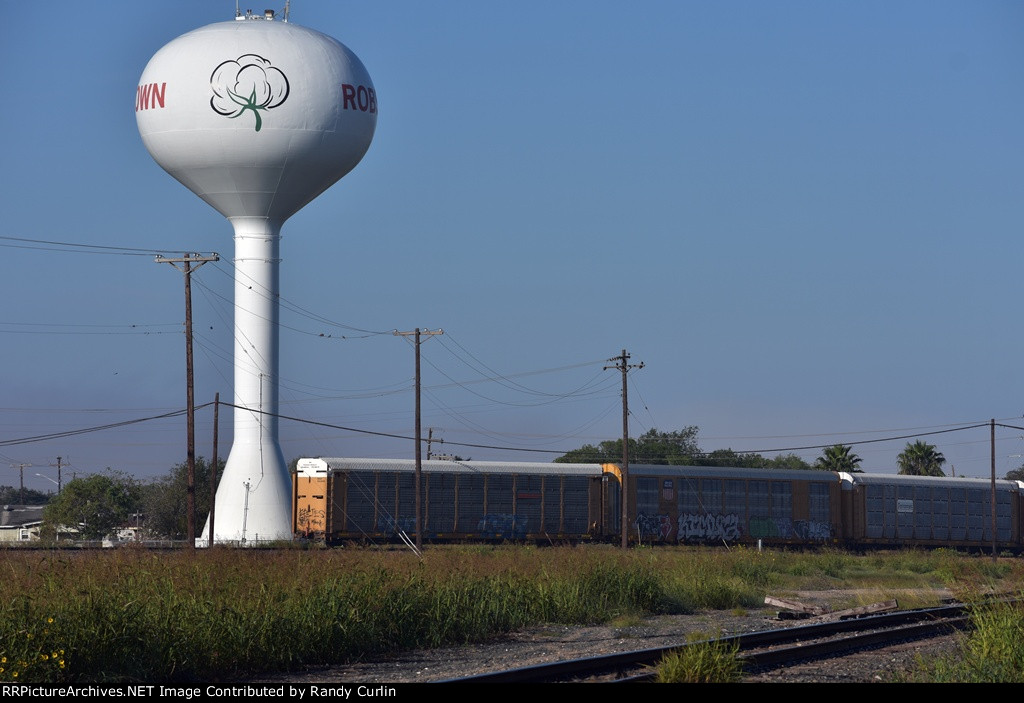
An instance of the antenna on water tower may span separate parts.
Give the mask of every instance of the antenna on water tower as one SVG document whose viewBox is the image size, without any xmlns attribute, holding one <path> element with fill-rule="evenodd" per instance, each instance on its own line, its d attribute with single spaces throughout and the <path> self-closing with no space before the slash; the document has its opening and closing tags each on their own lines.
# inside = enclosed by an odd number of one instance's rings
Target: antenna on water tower
<svg viewBox="0 0 1024 703">
<path fill-rule="evenodd" d="M 215 542 L 238 543 L 251 533 L 266 541 L 291 539 L 291 481 L 278 440 L 279 278 L 281 228 L 286 220 L 354 168 L 369 148 L 377 120 L 377 96 L 367 71 L 356 55 L 332 37 L 290 23 L 270 21 L 272 13 L 242 15 L 236 1 L 236 19 L 205 26 L 174 39 L 155 54 L 143 72 L 136 94 L 136 117 L 143 144 L 161 167 L 228 219 L 234 231 L 235 252 L 234 397 L 234 440 L 216 497 Z M 208 545 L 209 521 L 196 544 Z M 250 476 L 259 478 L 245 487 Z"/>
</svg>

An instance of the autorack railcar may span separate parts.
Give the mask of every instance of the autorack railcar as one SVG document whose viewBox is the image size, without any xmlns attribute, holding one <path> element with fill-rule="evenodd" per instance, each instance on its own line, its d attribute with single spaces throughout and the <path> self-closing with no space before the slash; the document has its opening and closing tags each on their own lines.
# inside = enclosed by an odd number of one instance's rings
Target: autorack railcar
<svg viewBox="0 0 1024 703">
<path fill-rule="evenodd" d="M 986 547 L 992 546 L 992 491 L 990 481 L 978 479 L 718 467 L 631 465 L 627 505 L 629 541 L 644 543 L 759 543 L 767 545 L 918 546 Z M 615 541 L 619 539 L 621 470 L 617 464 L 423 461 L 423 538 L 438 541 Z M 299 460 L 293 491 L 293 527 L 296 535 L 328 541 L 386 539 L 415 532 L 414 467 L 412 460 L 312 458 Z M 996 481 L 996 543 L 999 548 L 1018 550 L 1022 545 L 1024 484 L 1013 481 Z"/>
<path fill-rule="evenodd" d="M 993 545 L 993 484 L 990 480 L 974 478 L 898 476 L 858 473 L 841 473 L 845 521 L 842 539 L 854 545 L 895 545 L 969 547 L 986 547 Z M 1021 547 L 1021 503 L 1024 498 L 1021 485 L 1018 481 L 998 480 L 994 483 L 995 503 L 995 544 L 1001 548 L 1017 549 Z"/>
<path fill-rule="evenodd" d="M 842 515 L 840 507 L 841 484 L 838 475 L 832 472 L 738 468 L 647 465 L 636 465 L 629 468 L 629 521 L 635 538 L 641 541 L 677 542 L 778 543 L 828 542 L 840 539 Z M 617 490 L 612 490 L 613 500 L 617 500 Z"/>
<path fill-rule="evenodd" d="M 600 464 L 564 464 L 431 460 L 422 462 L 423 537 L 433 540 L 587 540 L 601 537 L 605 478 Z M 299 535 L 334 541 L 391 538 L 401 531 L 411 535 L 415 531 L 414 460 L 379 459 L 309 458 L 299 460 L 293 490 L 293 530 Z"/>
</svg>

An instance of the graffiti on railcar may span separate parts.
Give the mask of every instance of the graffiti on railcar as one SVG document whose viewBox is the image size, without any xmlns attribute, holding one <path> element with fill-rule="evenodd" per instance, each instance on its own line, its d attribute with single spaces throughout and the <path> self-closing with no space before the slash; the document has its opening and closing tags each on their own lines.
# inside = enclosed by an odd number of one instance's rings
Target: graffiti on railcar
<svg viewBox="0 0 1024 703">
<path fill-rule="evenodd" d="M 641 539 L 648 538 L 666 541 L 671 537 L 672 529 L 672 523 L 671 516 L 667 514 L 649 515 L 640 512 L 634 524 Z"/>
<path fill-rule="evenodd" d="M 738 540 L 741 534 L 739 519 L 736 514 L 708 514 L 680 514 L 678 518 L 678 537 L 679 541 L 694 540 Z"/>
<path fill-rule="evenodd" d="M 805 540 L 824 541 L 832 538 L 833 530 L 831 523 L 827 522 L 808 520 L 792 520 L 787 517 L 772 518 L 766 517 L 751 517 L 749 523 L 749 531 L 752 538 L 762 538 L 799 539 Z"/>
<path fill-rule="evenodd" d="M 790 518 L 751 517 L 749 521 L 749 532 L 751 537 L 756 538 L 789 538 L 793 533 L 792 522 Z"/>
<path fill-rule="evenodd" d="M 297 515 L 297 525 L 300 530 L 305 532 L 314 531 L 324 531 L 326 522 L 326 511 L 321 508 L 317 508 L 313 506 L 306 506 L 299 508 Z"/>
<path fill-rule="evenodd" d="M 798 520 L 793 523 L 795 536 L 801 539 L 816 541 L 825 541 L 831 539 L 833 535 L 832 523 L 827 522 L 808 520 Z"/>
<path fill-rule="evenodd" d="M 407 533 L 414 533 L 416 530 L 416 521 L 415 517 L 401 517 L 396 519 L 389 515 L 381 516 L 380 523 L 380 531 L 387 533 L 397 533 L 401 531 Z"/>
<path fill-rule="evenodd" d="M 479 520 L 477 527 L 477 533 L 481 536 L 490 538 L 523 539 L 528 535 L 528 518 L 513 514 L 486 514 Z"/>
</svg>

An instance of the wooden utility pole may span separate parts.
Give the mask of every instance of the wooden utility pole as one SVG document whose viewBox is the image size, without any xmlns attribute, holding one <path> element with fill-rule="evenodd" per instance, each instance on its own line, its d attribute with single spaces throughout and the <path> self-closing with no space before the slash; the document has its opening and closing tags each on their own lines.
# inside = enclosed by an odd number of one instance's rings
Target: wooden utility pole
<svg viewBox="0 0 1024 703">
<path fill-rule="evenodd" d="M 624 348 L 619 356 L 607 360 L 615 363 L 615 365 L 602 367 L 606 370 L 614 368 L 620 370 L 622 377 L 622 410 L 623 432 L 622 446 L 623 454 L 621 472 L 620 500 L 621 508 L 621 549 L 628 549 L 628 510 L 627 499 L 629 468 L 628 440 L 629 436 L 627 374 L 630 368 L 644 368 L 644 363 L 634 364 L 628 364 L 630 356 Z"/>
<path fill-rule="evenodd" d="M 194 425 L 194 393 L 193 370 L 191 295 L 191 273 L 206 262 L 219 261 L 219 255 L 215 253 L 205 257 L 193 252 L 178 258 L 171 258 L 160 256 L 155 257 L 155 262 L 170 264 L 184 273 L 185 299 L 186 372 L 187 416 L 187 531 L 188 549 L 195 550 L 195 448 Z M 197 264 L 193 269 L 192 264 Z"/>
<path fill-rule="evenodd" d="M 992 558 L 994 562 L 997 558 L 997 511 L 996 478 L 995 434 L 995 421 L 993 417 L 990 422 L 990 432 L 991 494 L 991 517 L 992 539 Z"/>
<path fill-rule="evenodd" d="M 70 464 L 62 464 L 62 457 L 58 455 L 57 459 L 57 463 L 55 465 L 51 464 L 51 466 L 55 466 L 58 471 L 58 495 L 60 494 L 62 486 L 62 466 L 67 466 Z"/>
<path fill-rule="evenodd" d="M 422 498 L 421 485 L 422 463 L 421 414 L 421 377 L 420 354 L 421 336 L 432 336 L 444 334 L 442 329 L 432 331 L 425 329 L 416 328 L 411 332 L 405 332 L 393 331 L 394 336 L 415 336 L 415 358 L 415 484 L 414 488 L 416 529 L 415 534 L 415 544 L 417 551 L 422 551 Z"/>
<path fill-rule="evenodd" d="M 216 477 L 218 465 L 218 439 L 219 417 L 219 391 L 215 395 L 213 427 L 213 445 L 212 450 L 213 456 L 212 465 L 210 469 L 210 502 L 209 525 L 209 548 L 214 547 L 215 523 L 216 481 Z"/>
<path fill-rule="evenodd" d="M 16 465 L 19 466 L 20 480 L 20 504 L 23 505 L 25 504 L 24 499 L 24 469 L 27 465 L 28 467 L 34 466 L 30 463 L 21 463 Z M 16 464 L 11 464 L 12 469 Z"/>
</svg>

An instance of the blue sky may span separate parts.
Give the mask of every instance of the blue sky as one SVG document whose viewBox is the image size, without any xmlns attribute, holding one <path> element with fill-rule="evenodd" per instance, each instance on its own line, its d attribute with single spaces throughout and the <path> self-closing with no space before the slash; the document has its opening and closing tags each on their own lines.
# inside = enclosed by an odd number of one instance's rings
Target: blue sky
<svg viewBox="0 0 1024 703">
<path fill-rule="evenodd" d="M 601 367 L 624 347 L 647 366 L 631 375 L 632 432 L 698 425 L 703 449 L 767 450 L 930 431 L 995 419 L 1024 426 L 1020 364 L 1024 342 L 1018 302 L 1024 209 L 1024 6 L 1017 2 L 522 2 L 296 2 L 291 20 L 335 37 L 357 52 L 373 78 L 381 108 L 374 143 L 357 169 L 285 223 L 281 295 L 310 314 L 282 313 L 281 413 L 349 427 L 411 436 L 413 350 L 389 330 L 441 326 L 447 334 L 424 343 L 424 424 L 449 441 L 560 451 L 620 434 L 619 375 Z M 140 3 L 117 0 L 86 10 L 70 3 L 11 3 L 0 31 L 5 93 L 0 130 L 5 135 L 0 184 L 6 237 L 165 251 L 218 251 L 227 260 L 201 268 L 194 279 L 197 399 L 231 398 L 231 230 L 228 222 L 157 167 L 140 143 L 133 110 L 136 82 L 151 54 L 180 33 L 234 16 L 233 2 Z M 0 330 L 6 364 L 0 413 L 0 439 L 13 439 L 155 415 L 185 407 L 181 275 L 147 257 L 46 251 L 6 238 L 0 242 L 5 300 Z M 1 484 L 18 482 L 12 463 L 27 462 L 26 485 L 46 489 L 58 454 L 86 473 L 110 466 L 148 479 L 184 459 L 184 420 L 172 419 L 43 442 L 0 446 Z M 282 421 L 283 454 L 412 457 L 413 443 Z M 963 476 L 989 472 L 988 430 L 981 428 L 929 437 Z M 1024 431 L 1000 429 L 996 470 L 1001 474 L 1024 463 Z M 902 440 L 856 447 L 866 470 L 892 473 Z M 551 454 L 446 446 L 448 451 L 479 459 L 548 460 Z M 212 415 L 204 409 L 198 419 L 199 452 L 209 456 Z M 222 454 L 230 445 L 230 413 L 221 414 Z"/>
</svg>

